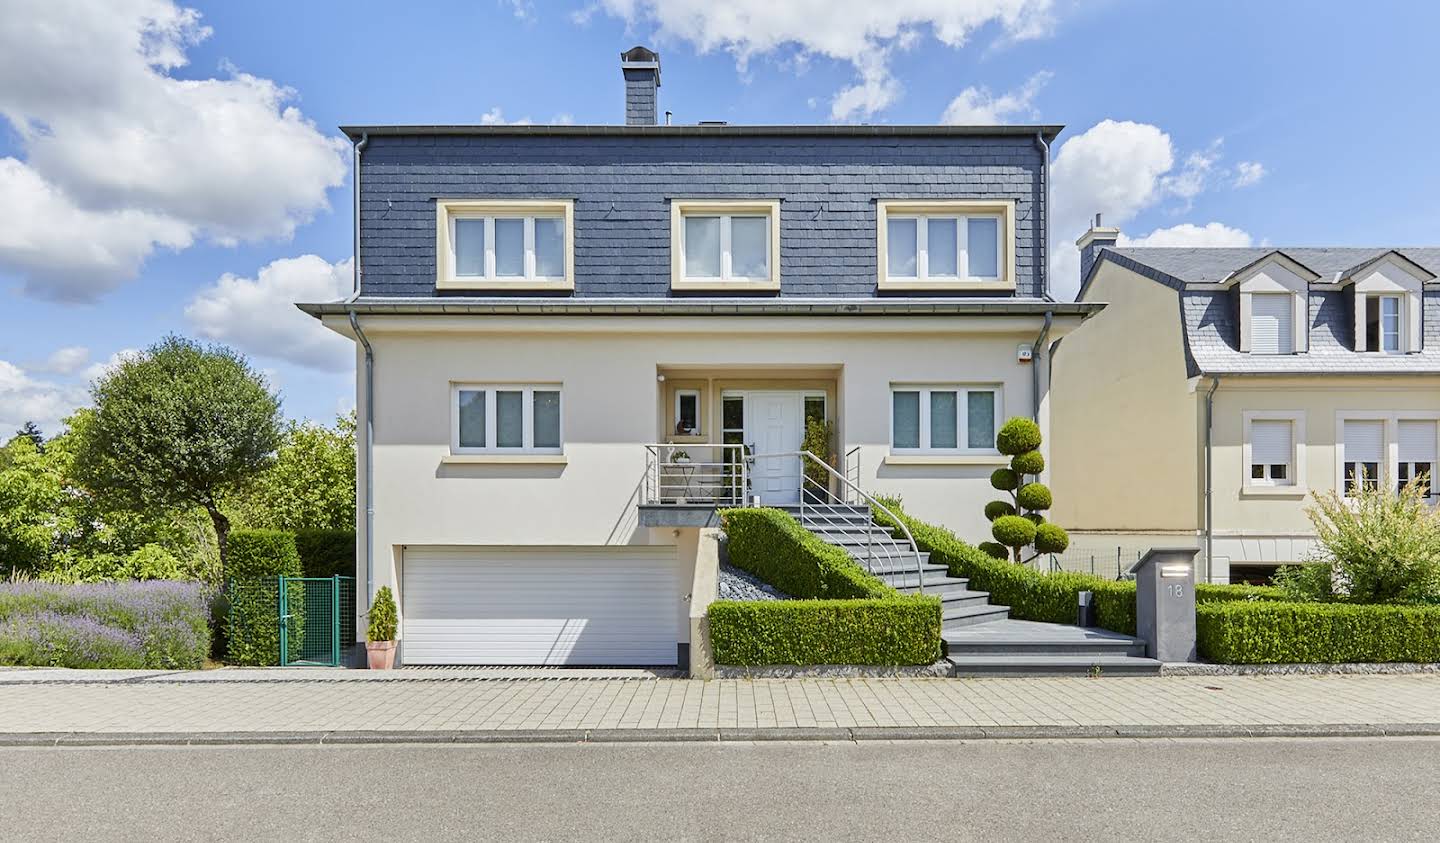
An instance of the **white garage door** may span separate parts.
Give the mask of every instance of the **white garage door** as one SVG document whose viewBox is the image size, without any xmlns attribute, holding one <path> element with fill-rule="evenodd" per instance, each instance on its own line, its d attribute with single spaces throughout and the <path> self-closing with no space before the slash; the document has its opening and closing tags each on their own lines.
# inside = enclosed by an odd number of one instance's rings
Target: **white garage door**
<svg viewBox="0 0 1440 843">
<path fill-rule="evenodd" d="M 676 663 L 681 593 L 674 548 L 627 547 L 623 548 L 406 548 L 401 598 L 403 607 L 402 651 L 404 663 L 412 665 L 514 664 L 519 665 L 663 665 Z"/>
</svg>

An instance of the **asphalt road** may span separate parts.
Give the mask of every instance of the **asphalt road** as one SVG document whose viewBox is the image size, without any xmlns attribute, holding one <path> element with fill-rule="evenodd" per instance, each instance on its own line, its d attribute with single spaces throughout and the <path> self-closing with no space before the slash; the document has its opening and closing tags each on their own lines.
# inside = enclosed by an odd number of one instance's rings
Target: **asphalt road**
<svg viewBox="0 0 1440 843">
<path fill-rule="evenodd" d="M 102 748 L 0 749 L 0 839 L 71 840 L 243 839 L 247 840 L 646 839 L 853 839 L 1116 840 L 1433 839 L 1440 820 L 1440 784 L 1434 772 L 1440 740 L 1399 739 L 1119 741 L 679 744 Z"/>
</svg>

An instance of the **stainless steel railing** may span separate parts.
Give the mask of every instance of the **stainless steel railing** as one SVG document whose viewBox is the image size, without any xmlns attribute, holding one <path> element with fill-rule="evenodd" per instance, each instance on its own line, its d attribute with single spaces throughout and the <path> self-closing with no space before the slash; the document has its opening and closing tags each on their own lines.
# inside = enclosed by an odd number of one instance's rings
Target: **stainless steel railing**
<svg viewBox="0 0 1440 843">
<path fill-rule="evenodd" d="M 812 452 L 803 451 L 757 454 L 746 457 L 749 462 L 764 460 L 796 460 L 799 464 L 799 498 L 800 522 L 808 529 L 834 534 L 847 532 L 847 528 L 864 527 L 864 548 L 846 548 L 871 574 L 899 572 L 913 563 L 918 591 L 923 594 L 923 565 L 919 549 L 908 527 L 894 512 Z M 874 531 L 870 512 L 880 511 L 898 525 L 904 537 L 903 542 L 890 531 Z M 862 525 L 846 517 L 862 506 L 866 516 Z M 812 467 L 825 482 L 814 477 L 806 469 Z"/>
<path fill-rule="evenodd" d="M 741 506 L 746 503 L 750 468 L 741 444 L 656 443 L 646 445 L 646 469 L 642 492 L 642 504 Z"/>
</svg>

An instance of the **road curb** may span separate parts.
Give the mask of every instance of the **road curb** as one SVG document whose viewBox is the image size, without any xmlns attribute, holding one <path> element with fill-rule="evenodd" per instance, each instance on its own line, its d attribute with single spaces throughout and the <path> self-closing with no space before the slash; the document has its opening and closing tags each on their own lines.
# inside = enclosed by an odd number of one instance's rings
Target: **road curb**
<svg viewBox="0 0 1440 843">
<path fill-rule="evenodd" d="M 1409 723 L 1405 724 L 1366 724 L 1144 725 L 1088 726 L 1066 725 L 965 726 L 720 728 L 625 729 L 342 731 L 205 732 L 131 733 L 110 732 L 0 733 L 0 748 L 41 747 L 326 745 L 357 746 L 408 744 L 532 744 L 802 741 L 806 742 L 947 741 L 1086 739 L 1281 738 L 1401 737 L 1440 736 L 1440 723 Z"/>
</svg>

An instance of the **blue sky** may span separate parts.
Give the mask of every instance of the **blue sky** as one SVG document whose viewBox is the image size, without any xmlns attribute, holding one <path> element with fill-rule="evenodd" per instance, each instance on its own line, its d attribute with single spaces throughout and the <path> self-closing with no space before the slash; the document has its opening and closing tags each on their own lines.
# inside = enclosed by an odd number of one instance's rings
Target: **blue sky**
<svg viewBox="0 0 1440 843">
<path fill-rule="evenodd" d="M 288 415 L 326 420 L 353 404 L 347 344 L 289 311 L 294 297 L 330 297 L 348 289 L 350 242 L 349 152 L 335 128 L 340 123 L 617 122 L 622 118 L 618 51 L 645 42 L 662 54 L 661 104 L 678 122 L 821 123 L 1045 122 L 1066 124 L 1055 158 L 1055 277 L 1058 290 L 1074 289 L 1073 241 L 1090 213 L 1101 210 L 1135 242 L 1162 244 L 1433 245 L 1440 242 L 1440 176 L 1427 141 L 1440 129 L 1432 39 L 1440 27 L 1440 4 L 1378 0 L 1363 5 L 1314 2 L 1165 2 L 1029 0 L 730 0 L 585 0 L 573 2 L 180 2 L 169 0 L 14 0 L 0 27 L 0 431 L 32 417 L 53 434 L 60 418 L 86 399 L 85 383 L 117 355 L 175 332 L 225 341 L 244 351 L 282 390 Z"/>
</svg>

